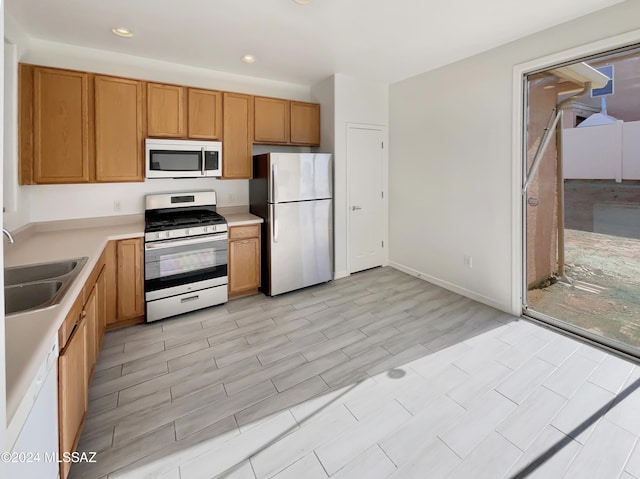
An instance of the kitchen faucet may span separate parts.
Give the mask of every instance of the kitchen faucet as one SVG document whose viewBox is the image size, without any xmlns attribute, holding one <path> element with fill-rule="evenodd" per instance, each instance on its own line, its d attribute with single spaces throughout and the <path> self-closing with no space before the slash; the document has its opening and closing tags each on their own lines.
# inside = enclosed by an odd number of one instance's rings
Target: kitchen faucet
<svg viewBox="0 0 640 479">
<path fill-rule="evenodd" d="M 14 238 L 12 235 L 7 229 L 3 227 L 3 233 L 7 238 L 10 244 L 16 243 L 15 242 Z"/>
</svg>

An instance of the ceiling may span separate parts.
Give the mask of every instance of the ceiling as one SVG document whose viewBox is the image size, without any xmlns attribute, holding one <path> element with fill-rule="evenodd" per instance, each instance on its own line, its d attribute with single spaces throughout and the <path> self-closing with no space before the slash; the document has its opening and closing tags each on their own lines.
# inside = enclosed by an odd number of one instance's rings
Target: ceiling
<svg viewBox="0 0 640 479">
<path fill-rule="evenodd" d="M 475 0 L 314 0 L 310 5 L 299 5 L 290 0 L 137 0 L 6 0 L 5 8 L 30 37 L 140 56 L 227 72 L 302 84 L 312 84 L 335 73 L 342 73 L 386 83 L 392 83 L 461 59 L 580 16 L 617 3 L 622 0 L 486 0 L 482 2 Z M 112 27 L 126 27 L 136 34 L 132 39 L 118 38 L 111 33 Z M 252 64 L 241 63 L 240 56 L 252 53 L 258 60 Z"/>
</svg>

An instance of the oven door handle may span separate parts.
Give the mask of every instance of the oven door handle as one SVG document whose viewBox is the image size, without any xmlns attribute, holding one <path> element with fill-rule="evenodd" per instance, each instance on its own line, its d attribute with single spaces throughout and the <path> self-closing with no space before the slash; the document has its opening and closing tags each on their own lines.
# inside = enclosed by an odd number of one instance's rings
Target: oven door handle
<svg viewBox="0 0 640 479">
<path fill-rule="evenodd" d="M 209 242 L 214 241 L 225 241 L 228 239 L 228 235 L 225 233 L 223 234 L 218 234 L 214 236 L 198 237 L 187 239 L 174 240 L 158 242 L 146 243 L 145 246 L 145 250 L 160 249 L 164 249 L 174 247 L 191 245 Z"/>
</svg>

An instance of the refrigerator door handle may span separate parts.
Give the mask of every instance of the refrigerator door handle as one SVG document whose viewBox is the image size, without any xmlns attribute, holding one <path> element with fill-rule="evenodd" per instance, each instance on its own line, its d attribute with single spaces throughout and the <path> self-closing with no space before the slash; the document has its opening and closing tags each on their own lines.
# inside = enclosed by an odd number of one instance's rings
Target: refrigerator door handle
<svg viewBox="0 0 640 479">
<path fill-rule="evenodd" d="M 278 169 L 277 164 L 272 164 L 272 170 L 271 187 L 272 191 L 271 192 L 271 202 L 276 203 L 277 201 L 277 193 L 278 193 L 277 189 L 278 179 L 277 180 L 278 174 Z"/>
<path fill-rule="evenodd" d="M 273 243 L 277 243 L 278 241 L 278 223 L 275 214 L 275 208 L 273 208 L 272 211 L 272 218 L 271 216 L 272 222 L 272 229 L 273 227 L 272 235 Z"/>
</svg>

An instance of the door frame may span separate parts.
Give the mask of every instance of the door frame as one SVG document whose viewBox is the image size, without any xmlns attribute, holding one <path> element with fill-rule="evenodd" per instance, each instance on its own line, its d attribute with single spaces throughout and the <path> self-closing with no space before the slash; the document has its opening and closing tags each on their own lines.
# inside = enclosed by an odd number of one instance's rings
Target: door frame
<svg viewBox="0 0 640 479">
<path fill-rule="evenodd" d="M 346 276 L 351 275 L 351 249 L 350 245 L 351 235 L 351 217 L 349 208 L 351 203 L 351 185 L 350 183 L 352 175 L 351 170 L 352 164 L 349 160 L 348 152 L 349 132 L 350 129 L 363 129 L 381 131 L 383 139 L 382 158 L 382 186 L 384 195 L 382 204 L 383 236 L 384 245 L 383 250 L 382 266 L 387 266 L 389 263 L 389 242 L 388 219 L 388 138 L 387 126 L 382 125 L 368 124 L 348 122 L 346 123 L 345 138 L 346 178 L 347 193 L 346 198 L 347 199 L 345 207 L 346 211 L 346 225 L 347 229 L 346 234 Z"/>
<path fill-rule="evenodd" d="M 521 192 L 525 174 L 524 167 L 526 155 L 526 127 L 527 99 L 526 78 L 528 74 L 548 69 L 563 63 L 570 63 L 589 56 L 603 55 L 614 50 L 640 45 L 640 29 L 610 37 L 556 53 L 514 66 L 512 80 L 513 91 L 512 104 L 512 256 L 512 292 L 511 313 L 521 317 L 525 312 L 527 244 L 525 230 L 525 203 Z M 534 312 L 527 315 L 553 326 L 564 330 L 596 343 L 619 354 L 635 357 L 623 344 L 604 344 L 600 338 L 576 327 L 572 327 L 541 313 Z"/>
</svg>

